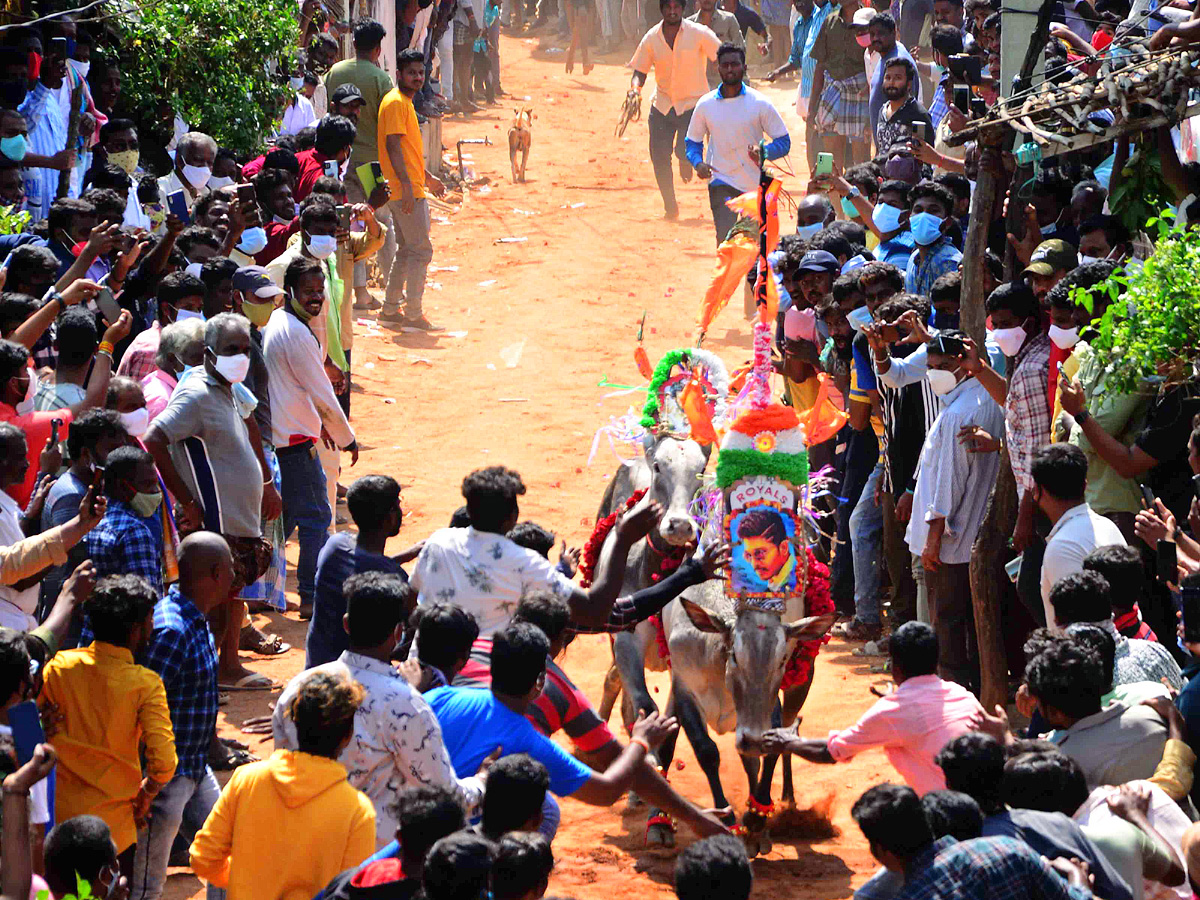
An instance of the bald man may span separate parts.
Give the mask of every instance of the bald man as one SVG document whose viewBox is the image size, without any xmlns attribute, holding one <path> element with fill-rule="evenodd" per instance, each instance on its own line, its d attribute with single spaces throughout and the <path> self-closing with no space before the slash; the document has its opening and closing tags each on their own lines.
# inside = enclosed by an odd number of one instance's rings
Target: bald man
<svg viewBox="0 0 1200 900">
<path fill-rule="evenodd" d="M 154 799 L 148 823 L 139 831 L 130 900 L 157 900 L 162 895 L 172 843 L 182 824 L 188 838 L 202 826 L 221 790 L 208 763 L 210 749 L 219 746 L 221 752 L 229 752 L 215 741 L 218 704 L 218 654 L 205 616 L 228 599 L 234 575 L 232 555 L 226 539 L 214 532 L 198 531 L 183 539 L 178 551 L 179 579 L 154 608 L 154 627 L 142 663 L 159 674 L 164 684 L 175 737 L 178 766 L 175 775 Z M 214 900 L 223 893 L 209 885 L 207 898 Z"/>
</svg>

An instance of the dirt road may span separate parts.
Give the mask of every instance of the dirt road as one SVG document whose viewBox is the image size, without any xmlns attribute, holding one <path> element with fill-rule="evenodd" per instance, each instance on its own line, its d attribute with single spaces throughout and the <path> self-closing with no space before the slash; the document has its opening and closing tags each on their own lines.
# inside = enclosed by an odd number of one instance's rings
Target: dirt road
<svg viewBox="0 0 1200 900">
<path fill-rule="evenodd" d="M 404 484 L 405 528 L 388 550 L 394 553 L 443 526 L 460 502 L 460 478 L 473 468 L 500 463 L 521 470 L 529 489 L 522 501 L 522 517 L 538 521 L 577 545 L 587 538 L 604 485 L 617 463 L 606 446 L 587 464 L 594 429 L 640 400 L 636 394 L 609 398 L 599 383 L 638 384 L 632 356 L 638 320 L 647 313 L 646 347 L 652 361 L 667 350 L 692 343 L 696 308 L 712 268 L 714 236 L 705 187 L 697 181 L 679 188 L 680 222 L 665 222 L 649 162 L 645 119 L 615 140 L 612 130 L 629 80 L 623 57 L 609 56 L 588 76 L 563 74 L 563 54 L 538 51 L 533 39 L 502 38 L 502 85 L 516 96 L 469 119 L 446 119 L 443 143 L 488 136 L 495 146 L 464 146 L 474 172 L 491 177 L 489 190 L 471 192 L 461 210 L 433 226 L 435 257 L 425 309 L 448 332 L 428 338 L 358 325 L 354 350 L 353 420 L 363 452 L 356 468 L 343 473 L 344 484 L 363 473 L 388 472 Z M 897 777 L 881 753 L 872 752 L 844 766 L 794 765 L 801 808 L 831 798 L 837 837 L 813 843 L 781 839 L 767 857 L 755 861 L 756 896 L 813 900 L 848 897 L 874 868 L 867 846 L 848 815 L 850 803 L 870 784 Z M 589 807 L 567 800 L 554 850 L 557 863 L 550 893 L 585 898 L 670 896 L 674 857 L 643 851 L 644 814 Z M 849 723 L 871 703 L 869 661 L 852 656 L 847 645 L 835 640 L 821 653 L 801 732 L 815 737 Z M 609 657 L 607 637 L 577 640 L 564 659 L 565 668 L 597 703 Z M 536 115 L 527 184 L 510 184 L 506 141 L 512 106 L 531 103 Z M 737 299 L 713 324 L 707 344 L 733 365 L 749 357 L 750 337 Z M 291 614 L 258 618 L 298 648 L 275 660 L 249 660 L 253 667 L 284 680 L 303 667 L 303 626 Z M 704 806 L 712 801 L 691 749 L 681 738 L 672 783 Z M 273 694 L 238 694 L 222 712 L 222 730 L 231 736 L 246 716 L 265 713 Z M 745 778 L 728 735 L 719 739 L 724 783 L 740 813 L 746 798 Z M 798 137 L 793 83 L 767 90 Z M 168 883 L 168 900 L 200 896 L 202 886 L 184 869 Z M 656 699 L 666 702 L 666 677 L 650 677 Z M 255 753 L 269 754 L 270 744 L 250 740 Z"/>
</svg>

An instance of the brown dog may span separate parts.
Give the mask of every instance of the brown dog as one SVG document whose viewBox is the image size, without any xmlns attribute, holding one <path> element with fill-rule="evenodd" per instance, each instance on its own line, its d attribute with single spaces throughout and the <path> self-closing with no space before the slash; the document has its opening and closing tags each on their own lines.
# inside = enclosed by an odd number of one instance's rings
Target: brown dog
<svg viewBox="0 0 1200 900">
<path fill-rule="evenodd" d="M 519 109 L 514 109 L 515 116 L 513 123 L 508 132 L 509 151 L 513 183 L 526 181 L 525 175 L 526 165 L 532 142 L 532 121 L 535 117 L 531 107 L 526 106 Z M 521 153 L 521 161 L 518 169 L 517 158 L 518 151 Z"/>
</svg>

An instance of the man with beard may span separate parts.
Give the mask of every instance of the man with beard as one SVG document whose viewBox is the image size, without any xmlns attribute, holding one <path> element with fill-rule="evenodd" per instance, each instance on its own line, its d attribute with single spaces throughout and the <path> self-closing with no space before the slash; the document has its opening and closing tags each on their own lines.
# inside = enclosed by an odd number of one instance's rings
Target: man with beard
<svg viewBox="0 0 1200 900">
<path fill-rule="evenodd" d="M 756 189 L 759 179 L 759 143 L 765 134 L 769 141 L 764 149 L 767 160 L 787 156 L 791 145 L 789 134 L 780 114 L 763 94 L 745 86 L 745 50 L 727 41 L 717 51 L 717 66 L 721 81 L 721 87 L 705 96 L 696 104 L 686 135 L 687 158 L 701 178 L 709 181 L 709 195 L 718 245 L 724 240 L 738 217 L 726 204 L 729 199 Z M 708 140 L 707 154 L 704 145 L 706 136 Z"/>
<path fill-rule="evenodd" d="M 880 61 L 872 76 L 869 103 L 869 123 L 875 134 L 877 155 L 881 152 L 878 131 L 881 110 L 887 98 L 884 93 L 883 82 L 887 65 L 892 59 L 903 58 L 913 63 L 911 55 L 905 46 L 896 40 L 896 22 L 890 13 L 880 13 L 869 24 L 870 50 L 879 56 Z M 912 79 L 914 95 L 920 100 L 919 80 Z"/>
<path fill-rule="evenodd" d="M 923 125 L 926 141 L 933 135 L 932 120 L 927 110 L 912 96 L 913 90 L 912 85 L 918 80 L 915 66 L 910 60 L 903 57 L 897 57 L 883 64 L 882 90 L 886 100 L 872 124 L 875 128 L 877 153 L 884 154 L 894 145 L 902 143 L 917 134 L 916 125 Z"/>
</svg>

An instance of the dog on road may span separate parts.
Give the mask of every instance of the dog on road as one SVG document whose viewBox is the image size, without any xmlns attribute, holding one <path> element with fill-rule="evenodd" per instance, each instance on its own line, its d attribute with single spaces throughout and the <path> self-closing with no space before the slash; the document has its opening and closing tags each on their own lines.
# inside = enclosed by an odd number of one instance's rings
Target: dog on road
<svg viewBox="0 0 1200 900">
<path fill-rule="evenodd" d="M 509 153 L 512 172 L 512 179 L 514 183 L 526 181 L 525 172 L 532 141 L 532 121 L 535 117 L 531 107 L 527 106 L 519 109 L 513 109 L 515 114 L 513 123 L 508 132 Z M 522 154 L 519 167 L 517 161 L 518 153 Z"/>
</svg>

